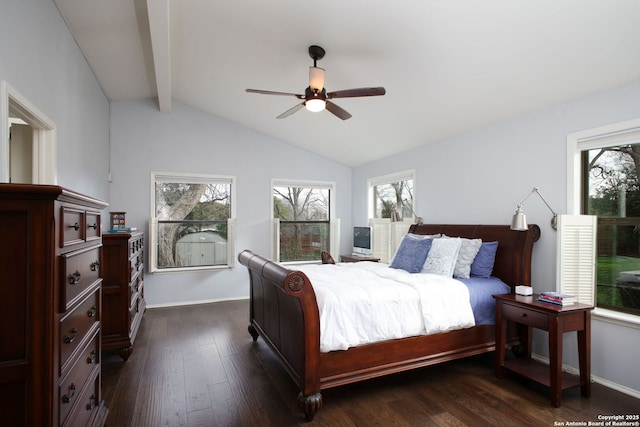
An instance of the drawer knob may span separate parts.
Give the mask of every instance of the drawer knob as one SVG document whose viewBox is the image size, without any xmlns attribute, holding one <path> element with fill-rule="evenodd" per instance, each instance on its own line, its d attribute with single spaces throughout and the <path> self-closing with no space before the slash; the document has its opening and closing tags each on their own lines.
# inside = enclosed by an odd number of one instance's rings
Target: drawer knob
<svg viewBox="0 0 640 427">
<path fill-rule="evenodd" d="M 69 335 L 65 335 L 64 338 L 64 342 L 68 344 L 72 343 L 74 340 L 78 331 L 77 330 L 76 328 L 72 328 L 70 332 L 72 333 Z"/>
<path fill-rule="evenodd" d="M 73 400 L 75 393 L 76 386 L 72 383 L 69 387 L 69 389 L 68 394 L 62 396 L 62 402 L 65 403 L 69 403 Z"/>
<path fill-rule="evenodd" d="M 93 230 L 97 230 L 98 226 L 97 227 L 97 223 L 93 223 L 95 224 L 90 225 L 89 224 L 87 228 L 92 228 Z"/>
<path fill-rule="evenodd" d="M 91 411 L 96 405 L 96 399 L 95 395 L 91 395 L 90 399 L 85 408 L 87 409 L 85 410 Z"/>
<path fill-rule="evenodd" d="M 97 361 L 97 354 L 96 350 L 93 350 L 87 358 L 86 360 L 87 364 L 95 364 Z"/>
<path fill-rule="evenodd" d="M 73 224 L 68 227 L 75 229 L 73 230 L 78 231 L 80 228 L 79 222 L 78 224 L 77 222 Z"/>
<path fill-rule="evenodd" d="M 525 312 L 521 314 L 521 317 L 525 317 L 526 318 L 527 317 L 527 313 Z"/>
<path fill-rule="evenodd" d="M 81 275 L 79 271 L 76 270 L 76 272 L 68 276 L 69 284 L 74 285 L 79 283 L 81 279 Z"/>
<path fill-rule="evenodd" d="M 100 263 L 97 261 L 95 261 L 91 263 L 90 266 L 91 271 L 98 271 L 100 266 Z"/>
<path fill-rule="evenodd" d="M 91 318 L 95 316 L 97 312 L 97 307 L 94 305 L 91 309 L 87 311 L 87 314 L 89 318 Z"/>
</svg>

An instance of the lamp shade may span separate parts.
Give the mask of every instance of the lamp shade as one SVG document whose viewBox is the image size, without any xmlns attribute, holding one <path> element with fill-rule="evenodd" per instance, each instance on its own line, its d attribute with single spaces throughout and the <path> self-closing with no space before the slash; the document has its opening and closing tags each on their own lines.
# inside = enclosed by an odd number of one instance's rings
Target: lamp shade
<svg viewBox="0 0 640 427">
<path fill-rule="evenodd" d="M 324 110 L 326 106 L 326 103 L 324 99 L 309 99 L 305 101 L 305 106 L 308 111 L 315 112 L 319 112 Z"/>
<path fill-rule="evenodd" d="M 317 92 L 317 93 L 321 92 L 324 86 L 325 76 L 325 70 L 321 68 L 317 67 L 309 67 L 309 74 L 310 86 L 311 90 Z"/>
<path fill-rule="evenodd" d="M 519 205 L 512 219 L 511 228 L 512 230 L 523 231 L 528 230 L 528 226 L 527 222 L 526 217 L 520 206 Z"/>
</svg>

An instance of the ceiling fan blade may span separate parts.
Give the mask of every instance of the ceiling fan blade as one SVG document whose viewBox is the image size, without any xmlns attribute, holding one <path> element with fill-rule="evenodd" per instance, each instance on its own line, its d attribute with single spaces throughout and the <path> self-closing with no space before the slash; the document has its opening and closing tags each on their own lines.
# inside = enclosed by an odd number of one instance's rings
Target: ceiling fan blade
<svg viewBox="0 0 640 427">
<path fill-rule="evenodd" d="M 293 114 L 299 110 L 304 106 L 304 102 L 299 104 L 286 111 L 278 116 L 277 115 L 277 119 L 280 119 L 285 118 Z"/>
<path fill-rule="evenodd" d="M 272 91 L 253 89 L 246 89 L 246 92 L 250 93 L 265 94 L 269 95 L 290 96 L 294 96 L 300 99 L 304 99 L 304 95 L 291 93 Z"/>
<path fill-rule="evenodd" d="M 385 95 L 386 91 L 384 87 L 370 87 L 366 88 L 359 88 L 343 90 L 336 91 L 327 93 L 327 99 L 338 98 L 359 97 L 372 96 L 376 96 Z"/>
<path fill-rule="evenodd" d="M 326 103 L 326 109 L 333 114 L 339 118 L 343 120 L 347 120 L 353 116 L 348 112 L 342 108 L 335 104 L 327 100 Z"/>
</svg>

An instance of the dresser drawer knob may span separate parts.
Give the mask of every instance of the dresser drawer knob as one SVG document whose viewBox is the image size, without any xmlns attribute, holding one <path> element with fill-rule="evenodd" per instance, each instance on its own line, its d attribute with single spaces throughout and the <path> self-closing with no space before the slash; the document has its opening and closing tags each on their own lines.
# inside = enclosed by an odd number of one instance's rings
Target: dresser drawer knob
<svg viewBox="0 0 640 427">
<path fill-rule="evenodd" d="M 521 317 L 526 318 L 527 317 L 527 313 L 525 312 L 524 311 L 521 315 Z"/>
<path fill-rule="evenodd" d="M 91 271 L 95 271 L 94 272 L 99 270 L 100 264 L 98 261 L 95 261 L 91 263 L 90 266 Z"/>
<path fill-rule="evenodd" d="M 73 224 L 68 227 L 75 229 L 73 230 L 78 231 L 80 228 L 79 222 L 78 224 L 77 222 Z"/>
<path fill-rule="evenodd" d="M 73 383 L 69 386 L 69 390 L 67 395 L 63 395 L 62 398 L 62 402 L 65 403 L 70 403 L 74 397 L 76 388 L 74 384 Z"/>
<path fill-rule="evenodd" d="M 97 361 L 97 354 L 96 350 L 93 350 L 87 358 L 86 360 L 87 364 L 95 364 Z"/>
<path fill-rule="evenodd" d="M 86 406 L 86 410 L 91 411 L 96 405 L 96 399 L 95 395 L 91 395 L 89 402 Z"/>
<path fill-rule="evenodd" d="M 65 335 L 64 338 L 64 342 L 68 344 L 72 343 L 74 340 L 78 331 L 77 330 L 76 328 L 72 328 L 70 332 L 72 333 L 69 335 Z"/>
<path fill-rule="evenodd" d="M 81 275 L 79 271 L 76 270 L 76 272 L 68 276 L 69 284 L 74 285 L 79 283 L 81 279 Z"/>
<path fill-rule="evenodd" d="M 91 309 L 87 311 L 87 314 L 89 318 L 91 318 L 95 316 L 97 312 L 97 307 L 94 305 Z"/>
<path fill-rule="evenodd" d="M 97 230 L 98 226 L 97 227 L 97 223 L 93 223 L 95 224 L 90 225 L 89 224 L 87 228 L 92 228 L 93 230 Z"/>
</svg>

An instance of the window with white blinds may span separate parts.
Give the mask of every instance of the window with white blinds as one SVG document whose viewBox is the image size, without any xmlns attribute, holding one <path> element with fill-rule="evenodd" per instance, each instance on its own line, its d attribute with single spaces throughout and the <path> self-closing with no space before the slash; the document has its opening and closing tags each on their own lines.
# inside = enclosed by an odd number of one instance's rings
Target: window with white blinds
<svg viewBox="0 0 640 427">
<path fill-rule="evenodd" d="M 593 292 L 593 302 L 599 314 L 636 323 L 640 321 L 640 118 L 567 135 L 567 184 L 568 203 L 567 208 L 568 213 L 590 215 L 596 218 L 595 236 L 592 245 L 594 253 L 595 273 L 593 278 L 577 276 L 584 273 L 580 270 L 561 272 L 560 286 L 572 290 L 566 292 L 578 294 L 588 299 L 588 292 Z M 559 246 L 559 260 L 565 257 L 566 246 Z M 589 248 L 585 246 L 578 252 L 585 255 Z M 579 233 L 567 226 L 571 233 Z M 585 235 L 584 239 L 589 242 L 589 237 Z"/>
<path fill-rule="evenodd" d="M 589 215 L 558 215 L 557 249 L 558 259 L 558 277 L 557 282 L 560 286 L 559 292 L 577 296 L 579 302 L 591 305 L 595 305 L 595 277 L 596 249 L 597 245 L 596 234 L 597 217 Z"/>
</svg>

